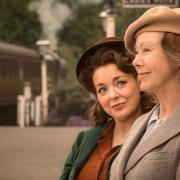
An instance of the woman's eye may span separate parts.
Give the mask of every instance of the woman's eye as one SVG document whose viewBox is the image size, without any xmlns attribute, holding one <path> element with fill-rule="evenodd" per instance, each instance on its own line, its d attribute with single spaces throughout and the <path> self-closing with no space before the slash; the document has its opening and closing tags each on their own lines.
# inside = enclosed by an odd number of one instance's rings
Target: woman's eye
<svg viewBox="0 0 180 180">
<path fill-rule="evenodd" d="M 150 49 L 146 48 L 144 48 L 143 51 L 145 53 L 150 51 Z"/>
<path fill-rule="evenodd" d="M 121 80 L 117 82 L 119 86 L 120 86 L 124 85 L 128 82 L 126 81 Z"/>
<path fill-rule="evenodd" d="M 104 87 L 98 89 L 98 93 L 103 94 L 108 90 Z"/>
</svg>

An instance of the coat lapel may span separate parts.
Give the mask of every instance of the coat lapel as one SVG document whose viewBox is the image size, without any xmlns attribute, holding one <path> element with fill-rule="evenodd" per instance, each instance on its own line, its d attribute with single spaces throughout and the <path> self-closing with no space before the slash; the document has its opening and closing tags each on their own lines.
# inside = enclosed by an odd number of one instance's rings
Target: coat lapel
<svg viewBox="0 0 180 180">
<path fill-rule="evenodd" d="M 134 149 L 134 148 L 144 132 L 150 117 L 153 111 L 154 110 L 150 110 L 152 111 L 142 116 L 137 120 L 136 120 L 129 133 L 126 141 L 124 145 L 123 145 L 119 154 L 114 161 L 112 165 L 110 177 L 110 179 L 115 180 L 123 180 L 123 176 L 129 157 Z"/>
<path fill-rule="evenodd" d="M 80 148 L 79 155 L 76 160 L 74 164 L 74 169 L 75 173 L 74 175 L 78 173 L 88 159 L 91 153 L 93 152 L 97 145 L 98 141 L 101 137 L 104 131 L 108 126 L 110 124 L 108 121 L 108 123 L 101 127 L 97 127 L 95 128 L 91 131 L 89 131 L 89 134 L 84 138 L 83 139 L 82 143 L 81 141 L 82 146 Z"/>
<path fill-rule="evenodd" d="M 172 115 L 172 116 L 167 119 L 162 125 L 156 128 L 152 134 L 150 134 L 150 136 L 137 146 L 131 155 L 128 162 L 126 167 L 125 172 L 126 174 L 142 157 L 154 148 L 164 143 L 174 136 L 175 136 L 180 133 L 180 108 L 178 108 Z M 137 131 L 139 131 L 138 128 Z"/>
</svg>

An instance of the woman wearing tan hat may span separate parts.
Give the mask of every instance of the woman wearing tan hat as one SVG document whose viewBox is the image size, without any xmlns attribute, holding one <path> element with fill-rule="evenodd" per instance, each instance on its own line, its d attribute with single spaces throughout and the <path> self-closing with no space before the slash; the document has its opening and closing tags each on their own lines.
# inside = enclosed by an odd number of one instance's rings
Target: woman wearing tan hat
<svg viewBox="0 0 180 180">
<path fill-rule="evenodd" d="M 139 118 L 133 125 L 128 137 L 119 154 L 114 161 L 111 170 L 111 180 L 180 180 L 180 8 L 173 9 L 163 6 L 162 6 L 152 8 L 145 12 L 142 16 L 129 26 L 125 34 L 125 43 L 127 48 L 131 53 L 135 54 L 135 58 L 133 64 L 137 71 L 141 90 L 150 92 L 154 94 L 160 103 L 156 106 L 148 113 Z"/>
<path fill-rule="evenodd" d="M 63 171 L 60 180 L 74 180 L 72 179 L 81 180 L 104 180 L 109 178 L 109 170 L 112 162 L 125 140 L 128 132 L 135 119 L 143 113 L 148 111 L 154 105 L 151 101 L 149 96 L 145 96 L 145 93 L 140 93 L 139 84 L 137 80 L 137 73 L 131 63 L 133 58 L 125 49 L 123 41 L 119 38 L 113 38 L 106 38 L 99 41 L 94 45 L 87 49 L 81 56 L 76 69 L 78 79 L 85 89 L 92 93 L 96 96 L 97 101 L 93 107 L 91 108 L 90 117 L 94 124 L 93 128 L 87 131 L 80 133 L 72 148 L 72 150 L 66 159 Z"/>
</svg>

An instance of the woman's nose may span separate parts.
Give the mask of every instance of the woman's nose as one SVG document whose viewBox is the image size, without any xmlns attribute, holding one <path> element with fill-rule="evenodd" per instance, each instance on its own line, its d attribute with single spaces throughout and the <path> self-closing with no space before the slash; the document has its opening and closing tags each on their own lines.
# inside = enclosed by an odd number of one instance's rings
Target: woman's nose
<svg viewBox="0 0 180 180">
<path fill-rule="evenodd" d="M 143 65 L 142 57 L 140 55 L 136 55 L 132 63 L 134 67 L 140 66 Z"/>
<path fill-rule="evenodd" d="M 111 99 L 114 98 L 119 97 L 119 93 L 117 89 L 115 87 L 111 87 L 109 93 L 109 95 Z"/>
</svg>

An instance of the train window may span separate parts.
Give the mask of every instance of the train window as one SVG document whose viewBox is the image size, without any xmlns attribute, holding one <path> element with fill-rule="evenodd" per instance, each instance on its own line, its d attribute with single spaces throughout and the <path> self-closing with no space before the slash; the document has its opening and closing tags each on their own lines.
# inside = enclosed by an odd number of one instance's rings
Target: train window
<svg viewBox="0 0 180 180">
<path fill-rule="evenodd" d="M 16 79 L 18 75 L 18 71 L 17 62 L 14 60 L 6 60 L 5 66 L 5 70 L 4 77 L 7 79 Z"/>
<path fill-rule="evenodd" d="M 33 65 L 33 71 L 34 69 L 33 74 L 34 79 L 36 77 L 40 77 L 40 72 L 41 72 L 40 68 L 40 64 L 37 63 Z"/>
<path fill-rule="evenodd" d="M 34 67 L 32 67 L 36 65 L 37 64 L 33 65 L 35 64 L 31 62 L 25 62 L 24 65 L 24 74 L 26 79 L 28 80 L 32 79 L 34 71 Z"/>
<path fill-rule="evenodd" d="M 24 71 L 24 78 L 27 79 L 28 77 L 28 63 L 25 63 L 24 61 L 23 65 L 24 69 L 23 67 Z"/>
</svg>

